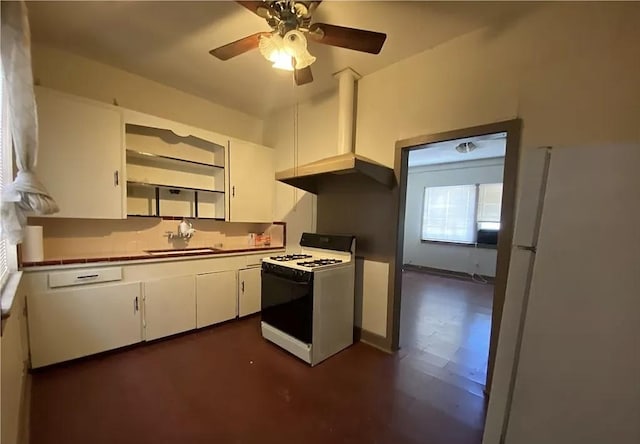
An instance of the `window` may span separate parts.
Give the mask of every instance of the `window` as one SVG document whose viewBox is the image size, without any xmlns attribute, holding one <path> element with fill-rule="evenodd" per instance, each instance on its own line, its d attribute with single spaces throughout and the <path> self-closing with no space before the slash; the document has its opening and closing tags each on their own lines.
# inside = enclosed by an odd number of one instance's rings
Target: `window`
<svg viewBox="0 0 640 444">
<path fill-rule="evenodd" d="M 496 239 L 500 226 L 502 183 L 478 184 L 435 187 L 425 187 L 422 232 L 422 240 L 468 244 L 481 243 L 496 243 L 492 241 L 488 241 L 484 239 Z M 479 229 L 482 235 L 482 239 L 477 238 Z"/>
<path fill-rule="evenodd" d="M 460 186 L 430 187 L 425 188 L 424 207 L 422 235 L 422 240 L 429 240 L 462 243 L 474 243 L 475 239 L 476 185 L 462 185 Z"/>
<path fill-rule="evenodd" d="M 12 156 L 9 129 L 7 123 L 9 114 L 4 88 L 4 77 L 0 69 L 0 196 L 5 185 L 12 178 Z M 9 274 L 9 264 L 13 262 L 13 259 L 15 247 L 9 246 L 6 241 L 0 238 L 0 288 L 1 290 Z"/>
<path fill-rule="evenodd" d="M 478 229 L 491 230 L 499 230 L 500 226 L 501 203 L 503 183 L 496 183 L 492 184 L 478 184 L 478 206 L 477 217 Z"/>
</svg>

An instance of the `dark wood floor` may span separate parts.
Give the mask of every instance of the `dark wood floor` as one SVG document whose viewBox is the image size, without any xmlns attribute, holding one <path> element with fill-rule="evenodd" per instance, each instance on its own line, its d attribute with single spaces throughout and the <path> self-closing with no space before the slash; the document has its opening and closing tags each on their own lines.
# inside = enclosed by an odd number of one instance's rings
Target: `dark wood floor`
<svg viewBox="0 0 640 444">
<path fill-rule="evenodd" d="M 480 443 L 485 403 L 480 391 L 481 369 L 478 347 L 485 345 L 488 339 L 486 286 L 407 272 L 403 295 L 405 306 L 403 334 L 404 348 L 397 355 L 388 355 L 360 342 L 313 369 L 259 337 L 259 319 L 255 317 L 123 351 L 42 370 L 33 375 L 30 436 L 32 444 L 65 443 L 119 444 L 302 443 L 420 443 L 465 444 Z"/>
<path fill-rule="evenodd" d="M 486 379 L 491 320 L 493 285 L 415 272 L 404 272 L 401 314 L 401 354 L 408 354 L 414 361 L 418 362 L 424 372 L 482 396 Z"/>
</svg>

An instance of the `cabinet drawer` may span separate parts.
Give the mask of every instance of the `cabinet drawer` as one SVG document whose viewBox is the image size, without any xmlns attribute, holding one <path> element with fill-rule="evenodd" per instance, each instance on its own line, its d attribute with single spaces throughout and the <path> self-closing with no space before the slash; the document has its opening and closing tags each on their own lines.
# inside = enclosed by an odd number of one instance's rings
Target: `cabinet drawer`
<svg viewBox="0 0 640 444">
<path fill-rule="evenodd" d="M 263 257 L 270 257 L 268 256 L 258 255 L 254 255 L 252 256 L 247 256 L 245 260 L 245 268 L 261 267 Z"/>
<path fill-rule="evenodd" d="M 86 269 L 49 273 L 48 280 L 49 288 L 54 288 L 72 286 L 83 285 L 103 282 L 118 281 L 122 280 L 122 267 L 112 267 L 114 268 L 92 269 Z"/>
</svg>

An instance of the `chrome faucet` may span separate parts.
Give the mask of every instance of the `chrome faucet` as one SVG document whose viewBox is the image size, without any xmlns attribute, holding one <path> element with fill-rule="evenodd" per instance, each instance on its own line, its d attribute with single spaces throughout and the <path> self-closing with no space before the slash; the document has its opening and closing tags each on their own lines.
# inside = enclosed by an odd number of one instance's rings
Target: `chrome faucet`
<svg viewBox="0 0 640 444">
<path fill-rule="evenodd" d="M 195 233 L 195 229 L 193 227 L 192 223 L 185 218 L 180 223 L 178 227 L 179 236 L 186 239 L 190 239 L 193 235 Z"/>
<path fill-rule="evenodd" d="M 191 238 L 194 234 L 196 230 L 193 227 L 192 223 L 185 218 L 179 223 L 177 233 L 172 232 L 168 231 L 166 234 L 169 239 L 179 238 L 187 240 Z"/>
</svg>

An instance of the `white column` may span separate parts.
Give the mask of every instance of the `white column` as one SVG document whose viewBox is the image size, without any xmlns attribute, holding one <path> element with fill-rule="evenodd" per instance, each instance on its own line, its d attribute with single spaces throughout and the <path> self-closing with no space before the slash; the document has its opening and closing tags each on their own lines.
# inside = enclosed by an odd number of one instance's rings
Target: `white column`
<svg viewBox="0 0 640 444">
<path fill-rule="evenodd" d="M 362 77 L 356 72 L 350 68 L 347 68 L 333 75 L 339 80 L 338 128 L 338 154 L 345 154 L 353 151 L 354 110 L 355 82 Z"/>
</svg>

